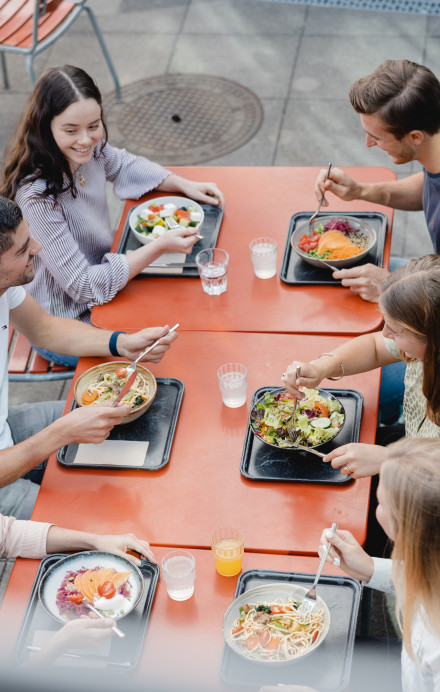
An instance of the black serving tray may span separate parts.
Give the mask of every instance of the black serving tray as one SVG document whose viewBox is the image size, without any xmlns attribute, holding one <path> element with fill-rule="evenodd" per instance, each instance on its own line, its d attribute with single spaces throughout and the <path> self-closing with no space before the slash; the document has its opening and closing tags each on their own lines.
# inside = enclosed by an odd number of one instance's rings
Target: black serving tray
<svg viewBox="0 0 440 692">
<path fill-rule="evenodd" d="M 192 253 L 186 256 L 185 264 L 195 264 L 195 256 L 202 250 L 215 247 L 216 245 L 223 217 L 223 208 L 214 205 L 200 204 L 204 212 L 204 219 L 201 231 L 203 239 L 196 242 L 193 248 Z M 128 251 L 143 247 L 131 231 L 129 223 L 129 214 L 117 249 L 117 253 L 124 254 Z M 197 266 L 189 266 L 182 269 L 176 269 L 175 277 L 199 277 Z M 156 269 L 152 273 L 147 266 L 138 276 L 147 275 L 158 277 L 169 277 L 174 275 L 169 268 L 162 273 Z"/>
<path fill-rule="evenodd" d="M 125 465 L 102 465 L 87 464 L 75 465 L 74 463 L 79 443 L 72 443 L 59 449 L 57 453 L 57 459 L 63 466 L 71 468 L 95 468 L 124 469 L 135 468 L 139 470 L 154 471 L 161 469 L 168 463 L 184 391 L 184 385 L 181 380 L 173 378 L 156 378 L 157 384 L 157 394 L 151 406 L 143 415 L 133 422 L 127 424 L 116 426 L 111 431 L 108 439 L 139 440 L 149 440 L 149 445 L 143 466 L 132 467 Z M 74 399 L 70 409 L 72 410 L 78 407 Z"/>
<path fill-rule="evenodd" d="M 283 282 L 292 285 L 341 285 L 341 281 L 333 279 L 331 271 L 325 267 L 321 268 L 311 265 L 300 258 L 291 246 L 291 237 L 295 229 L 300 225 L 308 221 L 314 212 L 299 212 L 292 216 L 290 221 L 282 263 L 280 277 Z M 377 236 L 377 242 L 374 248 L 362 259 L 361 264 L 371 263 L 383 267 L 384 246 L 387 228 L 387 218 L 384 214 L 377 212 L 336 212 L 331 212 L 321 212 L 320 216 L 328 216 L 349 215 L 366 221 L 375 229 Z"/>
<path fill-rule="evenodd" d="M 301 450 L 292 450 L 272 447 L 256 437 L 248 424 L 245 438 L 240 467 L 241 474 L 247 479 L 257 481 L 303 482 L 342 485 L 352 482 L 351 477 L 343 474 L 338 470 L 333 468 L 330 463 L 325 463 L 315 454 Z M 359 438 L 363 403 L 363 395 L 355 390 L 341 389 L 325 389 L 341 401 L 345 409 L 346 419 L 345 425 L 335 438 L 318 448 L 320 452 L 327 453 L 339 446 L 352 442 L 358 442 Z M 254 392 L 251 404 L 251 410 L 257 399 L 263 396 L 265 392 L 278 388 L 266 386 L 260 388 Z"/>
<path fill-rule="evenodd" d="M 113 662 L 105 665 L 105 669 L 116 674 L 121 674 L 133 671 L 138 664 L 159 577 L 159 567 L 143 559 L 140 567 L 144 580 L 144 590 L 140 601 L 136 607 L 118 623 L 120 628 L 127 635 L 123 639 L 117 636 L 112 637 L 108 657 L 94 656 L 92 650 L 90 656 L 84 657 L 84 667 L 90 660 L 107 661 Z M 14 650 L 14 659 L 16 663 L 22 663 L 28 660 L 30 653 L 26 647 L 32 644 L 34 633 L 39 630 L 48 631 L 56 631 L 61 627 L 60 623 L 48 615 L 41 606 L 38 596 L 38 588 L 40 581 L 49 568 L 67 555 L 63 554 L 52 554 L 42 560 L 37 572 L 18 635 Z M 81 669 L 81 658 L 73 658 L 63 657 L 63 667 L 71 665 L 77 669 Z M 129 666 L 114 665 L 122 662 L 130 662 Z"/>
<path fill-rule="evenodd" d="M 329 576 L 323 575 L 320 579 L 317 591 L 329 608 L 331 621 L 329 632 L 320 646 L 313 652 L 303 658 L 288 664 L 262 665 L 242 658 L 225 644 L 220 664 L 220 677 L 229 684 L 246 685 L 253 689 L 265 685 L 288 684 L 306 685 L 322 692 L 337 692 L 345 689 L 349 681 L 358 611 L 362 586 L 357 581 L 349 577 Z M 313 582 L 315 575 L 255 569 L 242 573 L 238 580 L 235 598 L 250 589 L 270 583 L 278 582 L 299 584 L 309 589 Z"/>
</svg>

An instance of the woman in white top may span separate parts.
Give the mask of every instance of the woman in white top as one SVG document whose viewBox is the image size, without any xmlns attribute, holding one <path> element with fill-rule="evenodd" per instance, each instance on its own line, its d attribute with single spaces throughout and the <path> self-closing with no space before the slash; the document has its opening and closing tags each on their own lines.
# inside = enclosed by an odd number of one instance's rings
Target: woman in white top
<svg viewBox="0 0 440 692">
<path fill-rule="evenodd" d="M 398 441 L 386 448 L 386 460 L 381 467 L 376 515 L 385 532 L 394 544 L 391 560 L 370 557 L 348 531 L 338 530 L 333 538 L 327 529 L 321 537 L 322 543 L 330 542 L 332 546 L 327 560 L 339 566 L 349 575 L 360 580 L 369 587 L 384 591 L 396 592 L 396 613 L 403 637 L 402 662 L 402 680 L 404 692 L 440 692 L 440 521 L 440 440 L 411 438 Z"/>
<path fill-rule="evenodd" d="M 385 324 L 382 331 L 360 336 L 308 363 L 294 361 L 285 372 L 284 379 L 288 391 L 302 395 L 297 386 L 315 387 L 325 378 L 334 378 L 364 372 L 401 360 L 407 363 L 404 401 L 405 435 L 409 437 L 426 438 L 440 438 L 440 255 L 429 255 L 423 258 L 411 260 L 408 264 L 392 273 L 379 286 L 379 307 L 383 315 Z M 386 456 L 386 447 L 357 443 L 351 443 L 337 448 L 323 458 L 343 473 L 358 478 L 377 474 Z M 296 368 L 301 365 L 300 377 L 296 379 Z"/>
<path fill-rule="evenodd" d="M 0 189 L 0 195 L 16 200 L 29 224 L 30 232 L 43 246 L 35 260 L 36 278 L 27 288 L 46 311 L 54 315 L 90 321 L 90 310 L 93 305 L 108 302 L 135 276 L 165 251 L 190 252 L 197 239 L 194 228 L 169 231 L 154 241 L 127 255 L 109 253 L 113 239 L 106 193 L 106 181 L 112 182 L 115 195 L 120 198 L 138 198 L 152 190 L 178 193 L 200 202 L 221 205 L 224 197 L 215 184 L 195 182 L 174 174 L 153 162 L 109 145 L 99 89 L 89 75 L 80 68 L 67 65 L 48 69 L 40 78 L 5 153 Z M 70 360 L 60 357 L 56 361 L 71 364 Z"/>
</svg>

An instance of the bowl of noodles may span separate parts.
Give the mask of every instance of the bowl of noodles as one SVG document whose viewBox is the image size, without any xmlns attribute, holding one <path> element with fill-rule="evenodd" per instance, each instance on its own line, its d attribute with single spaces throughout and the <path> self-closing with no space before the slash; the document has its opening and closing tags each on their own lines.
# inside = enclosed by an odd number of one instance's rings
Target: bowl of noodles
<svg viewBox="0 0 440 692">
<path fill-rule="evenodd" d="M 322 644 L 330 628 L 330 612 L 325 602 L 317 594 L 317 601 L 307 624 L 300 622 L 299 611 L 301 602 L 308 589 L 297 584 L 284 582 L 280 583 L 275 582 L 254 588 L 237 597 L 227 609 L 223 618 L 223 632 L 226 643 L 233 651 L 245 659 L 266 665 L 286 664 L 312 653 Z"/>
<path fill-rule="evenodd" d="M 295 444 L 312 449 L 317 448 L 335 438 L 344 427 L 346 419 L 346 413 L 342 402 L 330 392 L 319 388 L 299 387 L 305 398 L 295 401 L 295 397 L 287 392 L 282 386 L 278 388 L 269 388 L 252 405 L 249 417 L 249 424 L 254 435 L 264 443 L 273 447 L 295 450 Z M 294 423 L 297 436 L 294 442 L 291 441 L 287 428 L 286 421 L 295 413 Z"/>
<path fill-rule="evenodd" d="M 300 225 L 293 233 L 291 237 L 291 243 L 293 250 L 306 262 L 321 269 L 327 266 L 318 260 L 322 259 L 338 269 L 349 267 L 361 262 L 377 243 L 377 237 L 376 232 L 372 226 L 364 220 L 351 216 L 337 215 L 339 216 L 320 215 L 314 221 L 309 232 L 309 222 Z"/>
<path fill-rule="evenodd" d="M 110 403 L 114 401 L 127 382 L 126 369 L 131 363 L 127 361 L 115 361 L 94 366 L 83 373 L 74 384 L 74 395 L 78 406 L 91 406 L 103 403 Z M 120 400 L 131 407 L 131 412 L 121 420 L 121 424 L 131 423 L 145 413 L 152 404 L 157 392 L 157 384 L 156 379 L 152 373 L 142 365 L 138 364 L 136 378 L 129 392 Z"/>
</svg>

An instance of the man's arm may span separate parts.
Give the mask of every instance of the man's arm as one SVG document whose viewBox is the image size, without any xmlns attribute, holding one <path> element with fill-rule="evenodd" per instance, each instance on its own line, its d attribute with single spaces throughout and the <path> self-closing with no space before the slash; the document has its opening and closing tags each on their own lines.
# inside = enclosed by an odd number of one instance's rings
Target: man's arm
<svg viewBox="0 0 440 692">
<path fill-rule="evenodd" d="M 321 170 L 315 184 L 315 193 L 319 201 L 323 192 L 331 192 L 344 201 L 361 200 L 383 205 L 398 209 L 410 211 L 417 211 L 422 210 L 422 198 L 424 177 L 423 172 L 410 176 L 401 180 L 372 183 L 361 183 L 348 176 L 342 169 L 332 168 L 329 179 L 325 182 L 326 170 Z M 324 196 L 323 207 L 329 206 L 328 200 Z"/>
<path fill-rule="evenodd" d="M 110 356 L 109 341 L 112 331 L 100 329 L 73 319 L 67 319 L 50 315 L 27 293 L 24 301 L 17 307 L 10 311 L 10 322 L 15 329 L 25 335 L 28 340 L 36 346 L 67 355 L 78 356 L 99 356 L 106 357 Z M 169 326 L 148 328 L 134 334 L 119 334 L 117 341 L 117 349 L 121 356 L 133 360 L 145 349 L 168 331 Z M 146 360 L 158 363 L 177 335 L 173 333 L 168 337 L 164 338 L 158 346 L 148 354 Z"/>
</svg>

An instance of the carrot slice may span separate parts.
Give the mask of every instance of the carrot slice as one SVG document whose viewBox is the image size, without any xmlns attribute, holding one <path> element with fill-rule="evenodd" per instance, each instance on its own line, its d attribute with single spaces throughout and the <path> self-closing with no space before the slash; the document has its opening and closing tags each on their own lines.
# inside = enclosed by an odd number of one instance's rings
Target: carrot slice
<svg viewBox="0 0 440 692">
<path fill-rule="evenodd" d="M 94 402 L 98 397 L 98 391 L 93 391 L 87 390 L 83 393 L 82 398 L 82 403 L 86 405 L 88 405 Z"/>
<path fill-rule="evenodd" d="M 112 576 L 110 580 L 115 586 L 117 590 L 128 580 L 131 575 L 131 571 L 125 571 L 123 572 L 119 572 Z"/>
</svg>

